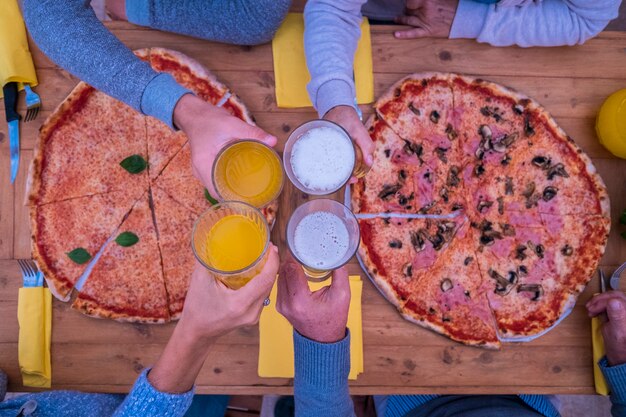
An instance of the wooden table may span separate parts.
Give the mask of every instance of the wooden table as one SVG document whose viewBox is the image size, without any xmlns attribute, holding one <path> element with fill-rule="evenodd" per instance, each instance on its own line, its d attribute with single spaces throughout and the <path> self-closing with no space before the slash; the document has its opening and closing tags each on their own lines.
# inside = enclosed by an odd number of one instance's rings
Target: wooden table
<svg viewBox="0 0 626 417">
<path fill-rule="evenodd" d="M 553 331 L 533 342 L 519 345 L 507 344 L 498 352 L 463 346 L 403 320 L 365 278 L 363 297 L 364 373 L 350 385 L 353 394 L 418 393 L 538 393 L 593 394 L 592 357 L 589 320 L 583 306 L 599 285 L 594 279 L 570 316 Z M 613 231 L 602 264 L 613 267 L 626 259 L 626 242 L 620 239 L 619 212 L 626 208 L 626 161 L 616 159 L 597 142 L 593 127 L 595 114 L 603 100 L 613 91 L 626 87 L 626 33 L 606 32 L 582 46 L 546 49 L 494 48 L 471 41 L 432 40 L 398 41 L 393 39 L 391 26 L 372 26 L 372 39 L 376 95 L 382 94 L 394 81 L 409 73 L 423 71 L 453 71 L 477 75 L 515 88 L 537 99 L 554 115 L 559 123 L 589 154 L 607 184 L 612 201 Z M 155 361 L 175 325 L 135 325 L 88 318 L 70 309 L 68 305 L 55 300 L 53 307 L 52 362 L 53 388 L 108 392 L 127 392 L 140 371 Z M 44 107 L 37 121 L 22 124 L 22 159 L 15 187 L 9 185 L 9 150 L 5 124 L 0 129 L 0 210 L 0 367 L 9 374 L 9 390 L 22 391 L 17 355 L 18 326 L 16 316 L 17 292 L 22 280 L 15 259 L 31 257 L 28 215 L 23 205 L 25 182 L 39 125 L 66 96 L 78 81 L 53 64 L 33 47 Z M 222 45 L 154 31 L 120 23 L 108 23 L 109 28 L 131 48 L 159 46 L 178 50 L 198 60 L 241 96 L 255 116 L 260 126 L 280 138 L 280 149 L 290 131 L 300 123 L 316 116 L 312 109 L 278 109 L 275 101 L 271 46 L 245 47 Z M 199 393 L 255 394 L 292 392 L 292 381 L 288 379 L 264 379 L 257 376 L 258 329 L 239 329 L 220 339 L 214 346 L 197 381 Z M 289 213 L 307 197 L 288 187 L 282 196 L 278 221 L 274 231 L 274 241 L 284 250 L 284 231 Z M 359 265 L 354 262 L 349 265 L 353 273 L 360 273 Z M 368 106 L 362 106 L 365 114 L 372 113 Z"/>
</svg>

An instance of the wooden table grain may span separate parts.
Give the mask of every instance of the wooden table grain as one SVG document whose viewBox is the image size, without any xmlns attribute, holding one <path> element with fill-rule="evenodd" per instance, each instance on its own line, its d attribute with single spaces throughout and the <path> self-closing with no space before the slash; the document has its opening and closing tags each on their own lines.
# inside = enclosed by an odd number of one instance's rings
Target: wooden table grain
<svg viewBox="0 0 626 417">
<path fill-rule="evenodd" d="M 594 131 L 594 117 L 603 100 L 614 91 L 626 87 L 626 33 L 606 32 L 582 46 L 555 48 L 494 48 L 468 40 L 431 39 L 400 41 L 393 39 L 391 26 L 372 26 L 372 42 L 376 96 L 406 74 L 423 71 L 447 71 L 471 74 L 507 85 L 538 99 L 591 157 L 607 185 L 612 202 L 613 229 L 602 264 L 610 270 L 626 259 L 626 243 L 618 234 L 626 229 L 617 222 L 620 212 L 626 208 L 626 161 L 614 158 L 597 141 Z M 593 394 L 592 357 L 589 322 L 583 306 L 598 286 L 595 277 L 570 316 L 552 332 L 528 344 L 505 344 L 499 352 L 463 346 L 403 320 L 365 278 L 362 302 L 365 373 L 351 383 L 352 394 L 429 393 L 530 393 Z M 106 392 L 127 392 L 142 369 L 155 361 L 175 325 L 133 325 L 89 318 L 69 309 L 69 305 L 55 300 L 53 307 L 52 356 L 53 388 Z M 17 357 L 18 326 L 16 317 L 17 291 L 22 283 L 16 259 L 31 257 L 28 215 L 23 203 L 27 171 L 40 124 L 78 82 L 32 47 L 44 106 L 37 121 L 21 124 L 21 165 L 16 185 L 9 185 L 9 154 L 6 125 L 0 125 L 0 366 L 9 376 L 9 390 L 23 391 Z M 178 50 L 200 61 L 243 98 L 262 128 L 279 137 L 279 151 L 293 127 L 317 116 L 312 109 L 280 109 L 276 107 L 271 46 L 243 47 L 218 44 L 119 23 L 106 24 L 130 48 L 157 46 Z M 257 376 L 258 329 L 250 328 L 232 332 L 214 344 L 197 381 L 198 392 L 240 394 L 290 393 L 293 388 L 291 379 L 266 379 Z M 289 213 L 307 198 L 287 184 L 272 239 L 285 251 L 284 231 Z M 362 273 L 356 262 L 350 263 L 351 273 Z M 366 116 L 372 112 L 370 106 L 361 106 Z"/>
</svg>

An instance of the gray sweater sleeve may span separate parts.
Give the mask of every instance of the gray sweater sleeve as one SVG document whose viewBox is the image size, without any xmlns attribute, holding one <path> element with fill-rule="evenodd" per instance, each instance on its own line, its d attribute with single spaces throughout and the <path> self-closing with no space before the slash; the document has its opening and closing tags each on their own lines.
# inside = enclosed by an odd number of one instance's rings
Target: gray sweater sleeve
<svg viewBox="0 0 626 417">
<path fill-rule="evenodd" d="M 450 33 L 450 38 L 474 38 L 481 42 L 488 43 L 495 46 L 503 46 L 516 45 L 524 47 L 539 46 L 556 46 L 581 44 L 602 31 L 611 20 L 617 17 L 621 0 L 548 0 L 529 2 L 521 6 L 505 7 L 495 4 L 487 4 L 469 0 L 460 0 Z"/>
<path fill-rule="evenodd" d="M 30 33 L 40 49 L 54 62 L 85 82 L 140 111 L 146 114 L 160 119 L 171 126 L 174 107 L 180 98 L 189 91 L 181 86 L 168 74 L 155 72 L 149 65 L 141 60 L 102 25 L 89 5 L 89 0 L 23 0 L 24 18 Z"/>
<path fill-rule="evenodd" d="M 304 13 L 305 24 L 304 43 L 306 58 L 311 80 L 307 88 L 312 102 L 321 117 L 334 107 L 341 105 L 354 106 L 356 93 L 353 78 L 353 68 L 354 56 L 360 36 L 361 7 L 365 0 L 309 0 L 306 5 Z"/>
</svg>

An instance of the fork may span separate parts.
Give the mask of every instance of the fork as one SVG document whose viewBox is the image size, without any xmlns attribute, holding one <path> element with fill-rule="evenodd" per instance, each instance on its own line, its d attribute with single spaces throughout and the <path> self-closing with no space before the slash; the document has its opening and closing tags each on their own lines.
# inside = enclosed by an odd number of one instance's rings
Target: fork
<svg viewBox="0 0 626 417">
<path fill-rule="evenodd" d="M 27 111 L 26 116 L 24 120 L 27 122 L 34 120 L 37 116 L 39 112 L 41 105 L 41 100 L 38 94 L 34 92 L 29 84 L 24 84 L 24 88 L 26 93 L 26 99 Z"/>
<path fill-rule="evenodd" d="M 18 263 L 22 272 L 23 280 L 23 287 L 35 287 L 43 285 L 42 279 L 42 275 L 38 269 L 35 263 L 31 260 L 21 259 L 17 259 Z"/>
</svg>

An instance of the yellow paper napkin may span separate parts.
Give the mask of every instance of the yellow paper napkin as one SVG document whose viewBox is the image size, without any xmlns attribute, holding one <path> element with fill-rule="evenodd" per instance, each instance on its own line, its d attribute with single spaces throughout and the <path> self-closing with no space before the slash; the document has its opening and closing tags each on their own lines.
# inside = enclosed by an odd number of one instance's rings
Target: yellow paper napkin
<svg viewBox="0 0 626 417">
<path fill-rule="evenodd" d="M 596 393 L 600 395 L 609 395 L 609 390 L 603 374 L 602 373 L 597 362 L 605 355 L 605 350 L 603 338 L 601 331 L 601 327 L 602 325 L 598 317 L 593 317 L 591 325 L 593 353 L 594 369 L 594 378 Z"/>
<path fill-rule="evenodd" d="M 304 51 L 304 24 L 303 15 L 299 13 L 289 13 L 274 37 L 272 45 L 275 79 L 276 97 L 278 107 L 285 108 L 308 107 L 312 106 L 306 88 L 310 78 L 306 63 Z M 357 100 L 359 104 L 370 103 L 374 101 L 374 88 L 370 30 L 368 19 L 364 18 L 361 27 L 361 34 L 354 60 L 354 72 Z"/>
<path fill-rule="evenodd" d="M 258 373 L 260 377 L 294 378 L 294 362 L 293 329 L 289 322 L 276 310 L 277 288 L 275 284 L 270 296 L 270 304 L 263 309 L 260 319 L 260 342 Z M 354 380 L 363 370 L 363 351 L 361 305 L 362 282 L 359 276 L 350 276 L 351 298 L 348 319 L 348 327 L 350 331 L 350 350 L 351 366 L 349 379 Z M 314 291 L 330 284 L 330 280 L 320 283 L 309 283 L 309 287 Z"/>
<path fill-rule="evenodd" d="M 14 82 L 27 83 L 33 85 L 37 85 L 37 79 L 35 69 L 29 49 L 26 32 L 22 16 L 19 9 L 17 0 L 2 0 L 0 3 L 0 87 L 4 86 L 7 82 Z M 4 96 L 0 88 L 0 99 Z"/>
<path fill-rule="evenodd" d="M 20 288 L 18 296 L 18 321 L 19 325 L 18 358 L 24 386 L 44 388 L 51 388 L 51 367 L 50 358 L 52 301 L 50 291 L 43 287 L 31 287 L 29 288 Z"/>
</svg>

